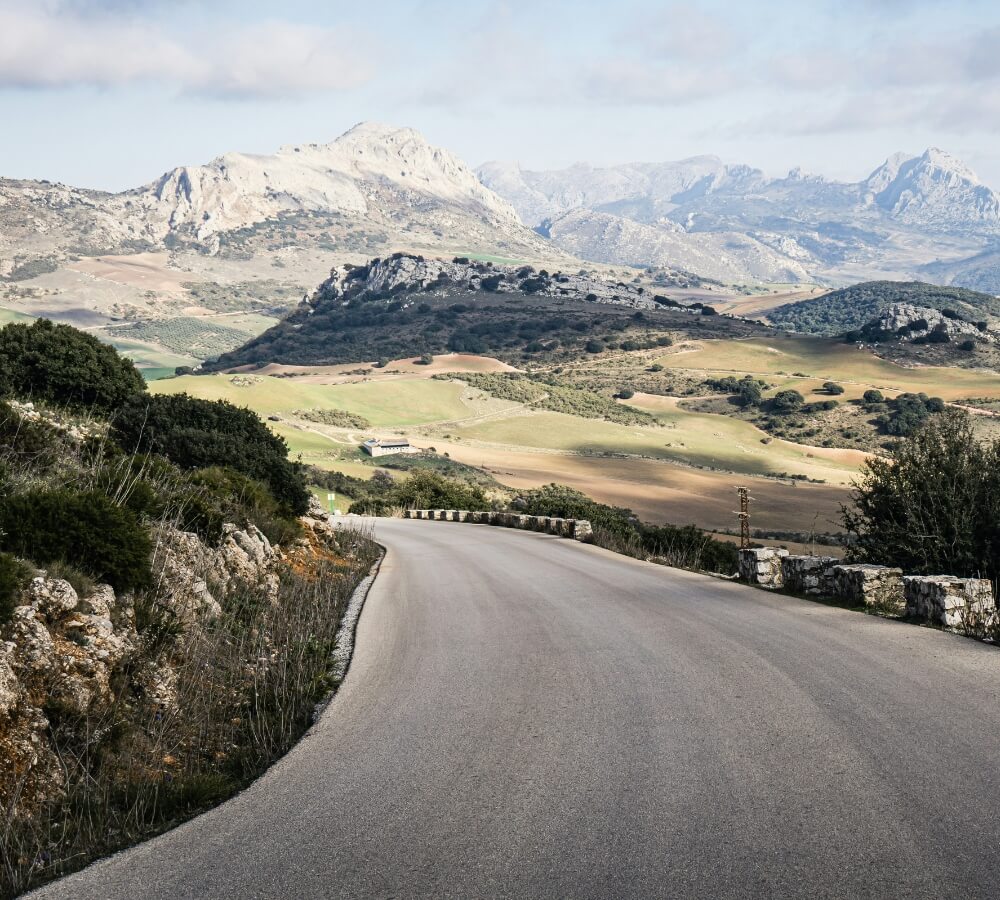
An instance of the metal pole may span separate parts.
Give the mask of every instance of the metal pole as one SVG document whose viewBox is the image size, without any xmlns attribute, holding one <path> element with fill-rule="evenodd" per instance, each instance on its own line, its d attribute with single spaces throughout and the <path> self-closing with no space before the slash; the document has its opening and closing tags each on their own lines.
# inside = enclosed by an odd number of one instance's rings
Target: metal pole
<svg viewBox="0 0 1000 900">
<path fill-rule="evenodd" d="M 740 549 L 748 549 L 750 542 L 750 530 L 749 495 L 748 488 L 740 485 L 737 489 L 740 499 L 740 511 L 738 515 L 740 522 Z"/>
</svg>

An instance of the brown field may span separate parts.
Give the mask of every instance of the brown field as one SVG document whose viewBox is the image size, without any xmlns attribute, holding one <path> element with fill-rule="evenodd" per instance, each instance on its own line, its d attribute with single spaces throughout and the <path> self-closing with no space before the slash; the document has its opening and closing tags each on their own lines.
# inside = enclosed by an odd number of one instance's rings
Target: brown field
<svg viewBox="0 0 1000 900">
<path fill-rule="evenodd" d="M 798 301 L 817 298 L 828 292 L 827 288 L 815 286 L 778 293 L 749 296 L 736 295 L 717 300 L 707 300 L 717 311 L 757 319 L 765 319 L 768 312 L 780 306 Z"/>
<path fill-rule="evenodd" d="M 484 468 L 499 481 L 514 488 L 525 489 L 555 482 L 569 485 L 602 502 L 629 507 L 644 520 L 655 523 L 694 524 L 712 530 L 737 527 L 735 486 L 749 484 L 753 499 L 753 527 L 786 531 L 839 531 L 838 517 L 840 504 L 848 499 L 847 487 L 790 482 L 698 470 L 656 460 L 603 458 L 494 448 L 437 440 L 433 443 L 438 452 L 446 452 L 457 461 Z"/>
<path fill-rule="evenodd" d="M 161 253 L 143 253 L 125 256 L 117 256 L 85 257 L 66 266 L 69 270 L 118 284 L 131 286 L 151 291 L 183 294 L 186 290 L 183 283 L 195 280 L 191 274 L 168 268 L 170 256 L 165 252 Z"/>
</svg>

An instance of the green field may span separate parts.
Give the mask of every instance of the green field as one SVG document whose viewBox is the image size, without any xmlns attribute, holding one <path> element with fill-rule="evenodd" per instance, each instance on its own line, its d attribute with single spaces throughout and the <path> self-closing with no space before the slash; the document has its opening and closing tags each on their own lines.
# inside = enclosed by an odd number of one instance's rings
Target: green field
<svg viewBox="0 0 1000 900">
<path fill-rule="evenodd" d="M 431 380 L 407 380 L 403 379 L 361 382 L 335 385 L 304 383 L 296 379 L 254 375 L 261 380 L 245 386 L 234 384 L 232 375 L 183 376 L 156 384 L 154 391 L 165 393 L 186 393 L 207 399 L 225 399 L 239 406 L 246 406 L 264 416 L 271 414 L 291 415 L 295 409 L 343 409 L 363 416 L 378 428 L 403 427 L 462 418 L 470 415 L 470 407 L 462 401 L 464 386 L 454 382 Z"/>
<path fill-rule="evenodd" d="M 11 309 L 0 307 L 0 326 L 16 322 L 26 322 L 33 321 L 34 317 Z"/>
<path fill-rule="evenodd" d="M 925 392 L 948 400 L 972 397 L 1000 397 L 1000 375 L 992 372 L 953 368 L 920 367 L 908 368 L 880 359 L 869 351 L 819 338 L 776 336 L 772 339 L 700 341 L 693 350 L 681 345 L 655 361 L 661 365 L 678 370 L 695 370 L 708 373 L 750 373 L 764 376 L 804 374 L 809 380 L 804 384 L 808 391 L 826 379 L 859 388 L 846 394 L 843 399 L 850 399 L 868 387 L 897 391 Z M 791 378 L 785 384 L 803 389 Z"/>
<path fill-rule="evenodd" d="M 172 373 L 176 367 L 195 365 L 198 361 L 192 357 L 168 352 L 141 342 L 120 338 L 109 339 L 106 332 L 93 332 L 99 338 L 109 343 L 123 355 L 131 359 L 139 369 Z M 166 376 L 159 374 L 156 378 L 161 378 Z"/>
</svg>

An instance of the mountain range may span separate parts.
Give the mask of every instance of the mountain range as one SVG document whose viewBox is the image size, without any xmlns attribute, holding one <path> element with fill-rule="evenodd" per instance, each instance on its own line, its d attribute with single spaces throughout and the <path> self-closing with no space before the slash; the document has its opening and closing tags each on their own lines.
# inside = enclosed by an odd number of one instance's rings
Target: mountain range
<svg viewBox="0 0 1000 900">
<path fill-rule="evenodd" d="M 601 168 L 580 164 L 556 171 L 529 171 L 515 163 L 489 162 L 477 170 L 483 183 L 512 203 L 524 221 L 569 252 L 594 261 L 634 265 L 669 264 L 725 280 L 801 281 L 816 279 L 836 284 L 876 277 L 917 277 L 1000 293 L 1000 194 L 981 182 L 968 165 L 933 147 L 919 156 L 893 155 L 859 183 L 836 182 L 796 169 L 777 179 L 747 165 L 727 165 L 715 156 L 700 156 L 675 162 L 630 164 Z"/>
<path fill-rule="evenodd" d="M 232 310 L 217 298 L 233 285 L 257 298 L 245 308 L 261 309 L 312 288 L 338 263 L 359 263 L 397 251 L 443 257 L 470 256 L 512 263 L 540 263 L 571 272 L 591 263 L 676 269 L 732 284 L 821 282 L 835 285 L 877 278 L 920 279 L 1000 293 L 1000 197 L 961 162 L 936 149 L 913 158 L 897 153 L 860 183 L 840 183 L 794 170 L 781 179 L 707 155 L 676 162 L 597 167 L 581 164 L 557 171 L 533 172 L 511 163 L 487 163 L 475 171 L 449 151 L 433 146 L 412 129 L 363 122 L 330 143 L 287 146 L 270 155 L 228 153 L 206 164 L 177 167 L 142 186 L 116 194 L 46 182 L 0 179 L 0 305 L 37 315 L 68 316 L 95 326 L 152 315 L 187 315 Z"/>
</svg>

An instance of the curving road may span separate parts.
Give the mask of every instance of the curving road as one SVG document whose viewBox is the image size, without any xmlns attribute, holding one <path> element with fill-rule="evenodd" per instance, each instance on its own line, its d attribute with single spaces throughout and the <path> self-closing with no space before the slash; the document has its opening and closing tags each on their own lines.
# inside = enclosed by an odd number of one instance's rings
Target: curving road
<svg viewBox="0 0 1000 900">
<path fill-rule="evenodd" d="M 567 540 L 503 529 L 438 522 L 379 520 L 376 533 L 389 550 L 360 620 L 356 654 L 345 683 L 313 732 L 251 788 L 216 810 L 39 892 L 44 897 L 89 898 L 571 897 L 755 898 L 760 897 L 997 898 L 1000 894 L 1000 651 L 956 636 L 835 609 L 628 559 Z"/>
</svg>

